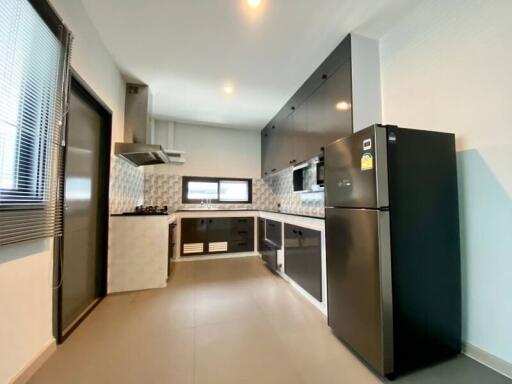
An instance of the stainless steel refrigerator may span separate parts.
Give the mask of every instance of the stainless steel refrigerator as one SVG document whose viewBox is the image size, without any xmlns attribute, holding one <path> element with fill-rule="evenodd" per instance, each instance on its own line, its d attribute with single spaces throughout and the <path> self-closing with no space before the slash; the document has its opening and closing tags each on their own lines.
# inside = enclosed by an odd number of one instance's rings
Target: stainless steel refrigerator
<svg viewBox="0 0 512 384">
<path fill-rule="evenodd" d="M 326 237 L 328 290 L 328 322 L 334 334 L 365 362 L 379 374 L 390 377 L 439 361 L 459 353 L 461 325 L 460 258 L 455 138 L 452 134 L 376 125 L 329 144 L 325 150 Z"/>
</svg>

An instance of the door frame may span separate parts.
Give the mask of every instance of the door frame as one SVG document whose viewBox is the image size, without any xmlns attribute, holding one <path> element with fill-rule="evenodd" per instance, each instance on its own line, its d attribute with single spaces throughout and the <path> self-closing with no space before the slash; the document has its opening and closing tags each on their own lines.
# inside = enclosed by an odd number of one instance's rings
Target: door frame
<svg viewBox="0 0 512 384">
<path fill-rule="evenodd" d="M 99 215 L 97 249 L 100 262 L 97 270 L 98 276 L 97 293 L 98 299 L 82 313 L 79 317 L 67 330 L 63 330 L 62 307 L 63 283 L 64 244 L 65 202 L 65 181 L 67 161 L 67 146 L 63 146 L 62 157 L 62 167 L 59 173 L 59 184 L 61 188 L 59 205 L 62 212 L 62 220 L 63 236 L 54 238 L 54 248 L 53 279 L 54 283 L 53 302 L 53 334 L 58 344 L 62 343 L 92 311 L 107 294 L 108 239 L 109 235 L 109 207 L 110 175 L 112 124 L 112 111 L 78 73 L 75 69 L 71 67 L 68 95 L 72 90 L 75 92 L 101 115 L 102 121 L 100 133 L 99 187 L 98 210 Z M 65 118 L 64 142 L 67 142 L 70 125 L 69 118 Z"/>
</svg>

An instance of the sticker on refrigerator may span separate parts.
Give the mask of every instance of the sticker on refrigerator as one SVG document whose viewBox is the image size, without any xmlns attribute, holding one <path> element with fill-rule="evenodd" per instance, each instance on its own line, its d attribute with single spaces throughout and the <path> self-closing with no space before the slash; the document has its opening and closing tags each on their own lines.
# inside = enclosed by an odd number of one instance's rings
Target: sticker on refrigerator
<svg viewBox="0 0 512 384">
<path fill-rule="evenodd" d="M 372 143 L 371 138 L 370 138 L 363 140 L 363 150 L 370 150 L 372 147 Z"/>
<path fill-rule="evenodd" d="M 361 170 L 364 171 L 371 170 L 374 168 L 373 161 L 373 155 L 370 153 L 363 153 L 361 160 Z"/>
</svg>

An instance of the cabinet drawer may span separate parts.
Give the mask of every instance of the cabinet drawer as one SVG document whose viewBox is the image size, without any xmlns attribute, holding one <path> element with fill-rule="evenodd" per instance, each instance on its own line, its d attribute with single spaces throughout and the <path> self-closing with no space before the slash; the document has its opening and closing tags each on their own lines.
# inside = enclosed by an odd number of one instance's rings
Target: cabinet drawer
<svg viewBox="0 0 512 384">
<path fill-rule="evenodd" d="M 234 252 L 232 253 L 241 252 L 249 252 L 253 251 L 254 247 L 252 241 L 231 241 L 228 246 L 228 252 Z"/>
</svg>

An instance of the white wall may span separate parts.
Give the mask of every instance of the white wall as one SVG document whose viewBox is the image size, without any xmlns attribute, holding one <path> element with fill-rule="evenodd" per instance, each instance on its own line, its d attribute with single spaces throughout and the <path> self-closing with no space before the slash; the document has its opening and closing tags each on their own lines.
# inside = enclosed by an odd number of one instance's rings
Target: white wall
<svg viewBox="0 0 512 384">
<path fill-rule="evenodd" d="M 454 132 L 457 138 L 463 285 L 463 338 L 467 342 L 504 360 L 512 362 L 512 170 L 512 51 L 509 46 L 512 39 L 512 0 L 426 0 L 381 39 L 381 69 L 383 104 L 383 119 L 385 123 L 422 129 Z"/>
<path fill-rule="evenodd" d="M 179 123 L 175 123 L 174 149 L 185 151 L 186 164 L 172 165 L 166 164 L 144 168 L 146 173 L 173 174 L 191 176 L 215 176 L 228 177 L 257 178 L 261 177 L 260 131 L 250 130 L 243 130 Z"/>
<path fill-rule="evenodd" d="M 53 242 L 49 240 L 41 240 L 22 244 L 0 247 L 0 383 L 7 382 L 13 377 L 53 341 L 52 324 L 52 270 Z M 51 0 L 52 4 L 74 34 L 72 65 L 90 86 L 113 112 L 113 141 L 122 140 L 124 116 L 124 98 L 125 92 L 124 81 L 84 11 L 81 0 Z"/>
<path fill-rule="evenodd" d="M 36 240 L 18 245 L 0 246 L 0 383 L 6 383 L 20 371 L 27 363 L 38 355 L 53 341 L 52 330 L 52 258 L 53 242 L 49 240 Z"/>
<path fill-rule="evenodd" d="M 113 112 L 112 142 L 123 141 L 125 90 L 125 82 L 110 54 L 105 47 L 95 28 L 89 18 L 80 0 L 49 0 L 72 33 L 74 37 L 72 55 L 72 66 L 99 97 Z"/>
</svg>

